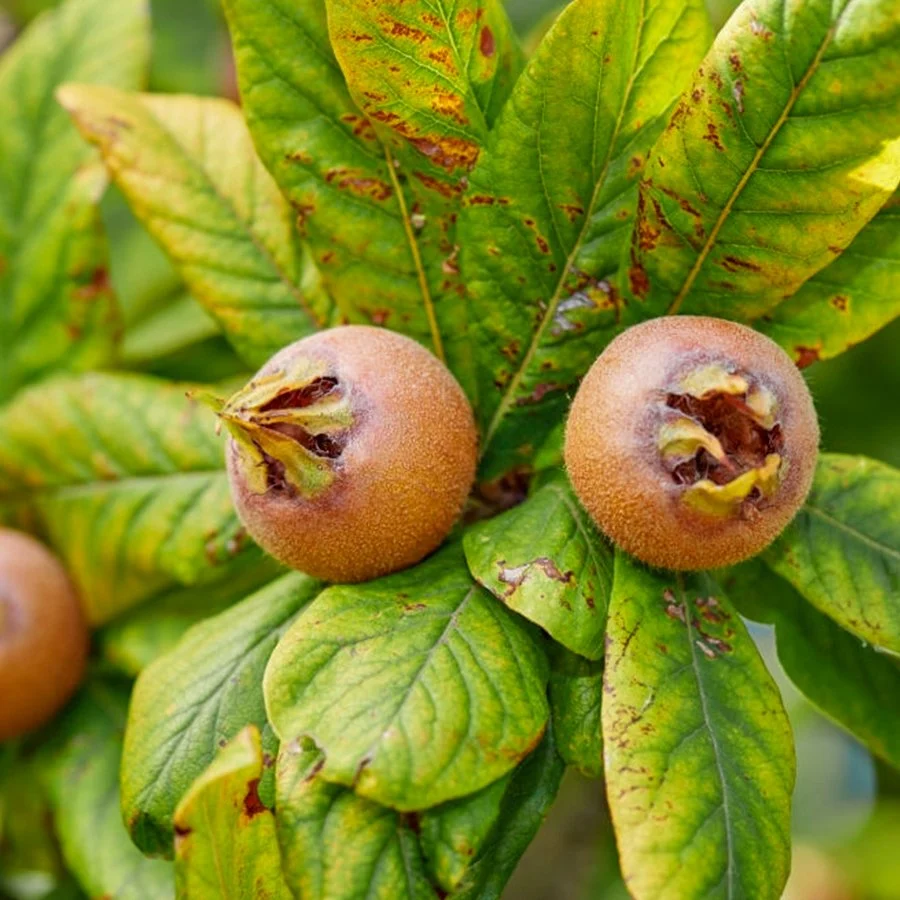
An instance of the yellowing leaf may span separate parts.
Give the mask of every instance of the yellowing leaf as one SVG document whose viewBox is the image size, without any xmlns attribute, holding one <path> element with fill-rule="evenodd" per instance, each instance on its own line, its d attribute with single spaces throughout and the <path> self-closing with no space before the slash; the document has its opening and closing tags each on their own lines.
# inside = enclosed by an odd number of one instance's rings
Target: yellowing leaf
<svg viewBox="0 0 900 900">
<path fill-rule="evenodd" d="M 150 50 L 146 0 L 68 0 L 33 24 L 0 59 L 0 257 L 0 403 L 10 398 L 16 389 L 57 369 L 86 369 L 110 361 L 120 330 L 118 311 L 108 280 L 107 249 L 97 206 L 107 182 L 93 152 L 85 146 L 52 95 L 60 82 L 69 79 L 136 88 L 145 74 Z"/>
<path fill-rule="evenodd" d="M 227 101 L 178 96 L 133 95 L 107 88 L 69 85 L 60 90 L 60 99 L 86 139 L 98 146 L 111 175 L 128 199 L 134 212 L 167 251 L 194 296 L 208 309 L 242 357 L 251 365 L 261 364 L 281 347 L 331 322 L 331 303 L 315 286 L 309 294 L 302 288 L 307 266 L 289 207 L 257 158 L 240 111 Z"/>
<path fill-rule="evenodd" d="M 259 731 L 249 726 L 226 745 L 204 773 L 198 778 L 178 808 L 175 818 L 176 840 L 176 859 L 175 866 L 177 894 L 186 900 L 246 900 L 251 897 L 269 900 L 293 900 L 282 873 L 273 813 L 260 801 L 258 788 L 263 769 L 263 759 Z"/>
<path fill-rule="evenodd" d="M 771 312 L 839 254 L 890 197 L 900 181 L 900 53 L 900 22 L 894 0 L 814 0 L 790 5 L 778 0 L 744 3 L 723 29 L 654 148 L 642 183 L 639 210 L 627 262 L 629 291 L 637 316 L 677 312 L 716 315 L 747 321 Z"/>
<path fill-rule="evenodd" d="M 653 573 L 618 553 L 610 612 L 602 716 L 607 790 L 625 881 L 634 900 L 682 900 L 689 897 L 779 899 L 790 869 L 790 817 L 795 764 L 790 727 L 778 691 L 742 621 L 707 576 Z"/>
</svg>

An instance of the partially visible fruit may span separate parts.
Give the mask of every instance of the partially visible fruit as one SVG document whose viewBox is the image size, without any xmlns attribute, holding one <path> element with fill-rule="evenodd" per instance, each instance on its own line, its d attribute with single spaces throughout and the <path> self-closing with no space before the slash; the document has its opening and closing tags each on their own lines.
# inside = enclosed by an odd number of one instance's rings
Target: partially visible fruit
<svg viewBox="0 0 900 900">
<path fill-rule="evenodd" d="M 574 400 L 566 429 L 565 460 L 575 492 L 603 532 L 623 549 L 648 564 L 669 569 L 692 570 L 726 566 L 755 555 L 775 539 L 796 513 L 810 489 L 816 463 L 819 432 L 814 406 L 804 380 L 786 353 L 768 338 L 745 326 L 715 318 L 685 316 L 655 319 L 629 329 L 615 339 L 591 367 Z"/>
<path fill-rule="evenodd" d="M 318 333 L 286 347 L 265 364 L 249 384 L 226 403 L 219 414 L 230 433 L 227 460 L 234 502 L 249 533 L 265 550 L 284 564 L 325 580 L 341 582 L 364 581 L 413 565 L 442 543 L 460 515 L 474 478 L 477 454 L 477 435 L 472 410 L 463 392 L 447 368 L 427 350 L 409 338 L 378 328 L 348 325 Z"/>
<path fill-rule="evenodd" d="M 83 677 L 89 646 L 88 628 L 73 587 L 60 562 L 41 544 L 27 535 L 7 529 L 0 529 L 0 740 L 6 740 L 30 732 L 53 718 L 75 691 Z"/>
</svg>

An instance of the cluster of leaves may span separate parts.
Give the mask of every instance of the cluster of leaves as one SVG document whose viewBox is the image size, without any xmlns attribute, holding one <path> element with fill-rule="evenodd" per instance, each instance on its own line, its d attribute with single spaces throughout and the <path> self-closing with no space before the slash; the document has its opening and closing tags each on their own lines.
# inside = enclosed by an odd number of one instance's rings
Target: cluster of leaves
<svg viewBox="0 0 900 900">
<path fill-rule="evenodd" d="M 28 29 L 0 65 L 0 519 L 39 532 L 65 560 L 97 629 L 95 675 L 35 754 L 14 748 L 0 762 L 10 798 L 25 767 L 40 769 L 65 862 L 88 894 L 122 898 L 193 897 L 496 898 L 553 800 L 566 765 L 605 779 L 627 885 L 635 898 L 779 896 L 789 870 L 793 740 L 777 689 L 740 616 L 774 624 L 782 666 L 810 699 L 885 760 L 900 767 L 900 472 L 869 460 L 824 454 L 810 499 L 783 537 L 759 559 L 729 572 L 683 576 L 646 570 L 606 544 L 580 509 L 559 466 L 560 428 L 572 389 L 601 349 L 628 323 L 669 312 L 713 314 L 754 324 L 804 364 L 839 353 L 900 313 L 900 45 L 894 0 L 752 0 L 714 40 L 701 0 L 574 0 L 525 60 L 499 1 L 225 0 L 244 109 L 222 100 L 137 93 L 147 69 L 148 20 L 143 0 L 70 0 Z M 186 348 L 214 323 L 249 371 L 286 343 L 334 322 L 367 322 L 399 330 L 430 346 L 453 370 L 471 397 L 482 432 L 481 497 L 496 498 L 526 470 L 533 476 L 525 502 L 467 527 L 420 567 L 366 585 L 330 586 L 278 569 L 247 540 L 232 510 L 212 415 L 185 398 L 183 385 L 120 370 L 127 358 L 98 204 L 109 176 L 177 267 L 192 314 L 164 320 Z M 23 828 L 45 815 L 37 795 L 16 811 Z"/>
</svg>

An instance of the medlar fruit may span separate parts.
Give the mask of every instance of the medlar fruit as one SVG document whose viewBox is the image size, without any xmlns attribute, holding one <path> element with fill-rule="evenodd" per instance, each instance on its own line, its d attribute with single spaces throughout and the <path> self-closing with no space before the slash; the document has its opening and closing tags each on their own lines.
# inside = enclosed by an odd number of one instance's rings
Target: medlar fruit
<svg viewBox="0 0 900 900">
<path fill-rule="evenodd" d="M 577 392 L 566 427 L 565 460 L 576 494 L 602 531 L 628 553 L 651 565 L 680 571 L 724 567 L 747 558 L 765 548 L 792 519 L 809 491 L 815 468 L 820 430 L 807 385 L 786 353 L 768 338 L 744 326 L 715 318 L 683 316 L 655 319 L 630 328 L 617 337 L 596 360 Z"/>
<path fill-rule="evenodd" d="M 472 410 L 460 386 L 440 360 L 411 339 L 383 329 L 365 326 L 344 326 L 311 335 L 281 350 L 218 413 L 230 432 L 227 463 L 235 506 L 250 535 L 271 555 L 288 566 L 329 581 L 357 583 L 416 564 L 442 542 L 460 515 L 475 475 L 477 438 Z"/>
<path fill-rule="evenodd" d="M 51 719 L 73 694 L 84 674 L 89 644 L 88 628 L 74 590 L 61 564 L 45 547 L 29 536 L 12 530 L 0 528 L 0 741 L 19 736 L 35 729 Z"/>
</svg>

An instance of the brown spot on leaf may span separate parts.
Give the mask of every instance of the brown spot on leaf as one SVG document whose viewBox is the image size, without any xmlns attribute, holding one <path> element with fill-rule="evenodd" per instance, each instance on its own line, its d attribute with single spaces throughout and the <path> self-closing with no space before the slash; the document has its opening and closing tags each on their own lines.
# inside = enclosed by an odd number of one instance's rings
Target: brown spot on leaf
<svg viewBox="0 0 900 900">
<path fill-rule="evenodd" d="M 536 242 L 540 251 L 544 254 L 550 254 L 550 248 L 548 243 L 544 237 L 538 234 L 536 236 Z"/>
<path fill-rule="evenodd" d="M 325 179 L 329 183 L 335 184 L 339 189 L 348 191 L 358 196 L 367 197 L 379 202 L 389 199 L 393 194 L 393 187 L 388 183 L 378 178 L 356 172 L 352 170 L 340 167 L 336 167 L 328 170 L 325 175 Z"/>
<path fill-rule="evenodd" d="M 73 295 L 76 299 L 84 301 L 91 301 L 96 299 L 101 296 L 110 294 L 111 288 L 108 270 L 104 267 L 97 267 L 92 273 L 90 281 L 86 284 L 76 289 Z"/>
<path fill-rule="evenodd" d="M 456 74 L 457 70 L 450 51 L 448 47 L 441 47 L 428 52 L 428 58 L 435 62 L 451 74 Z"/>
<path fill-rule="evenodd" d="M 469 120 L 463 113 L 464 104 L 463 99 L 456 93 L 435 87 L 433 91 L 431 106 L 434 112 L 441 116 L 452 119 L 462 125 L 469 124 Z"/>
<path fill-rule="evenodd" d="M 559 204 L 559 208 L 565 213 L 570 222 L 576 221 L 579 217 L 583 215 L 584 211 L 583 207 L 577 204 Z"/>
<path fill-rule="evenodd" d="M 645 269 L 638 263 L 634 263 L 629 269 L 628 274 L 631 291 L 637 299 L 645 299 L 649 292 L 651 285 Z"/>
<path fill-rule="evenodd" d="M 536 404 L 542 401 L 545 396 L 549 393 L 565 389 L 565 385 L 551 382 L 539 383 L 527 396 L 518 398 L 516 402 L 516 406 L 523 406 Z"/>
<path fill-rule="evenodd" d="M 673 112 L 669 123 L 667 127 L 667 132 L 676 129 L 684 119 L 690 115 L 691 111 L 691 107 L 683 98 L 678 104 Z"/>
<path fill-rule="evenodd" d="M 450 184 L 446 182 L 427 174 L 417 171 L 412 174 L 428 189 L 436 192 L 447 198 L 452 198 L 460 192 L 460 188 L 456 185 Z"/>
<path fill-rule="evenodd" d="M 479 146 L 473 141 L 452 136 L 443 135 L 434 139 L 422 138 L 411 139 L 410 143 L 418 150 L 433 161 L 437 165 L 451 171 L 457 168 L 471 169 L 476 163 L 480 150 Z"/>
<path fill-rule="evenodd" d="M 474 11 L 468 8 L 463 8 L 457 15 L 457 24 L 461 30 L 466 30 L 482 18 L 484 10 L 480 8 Z"/>
<path fill-rule="evenodd" d="M 750 30 L 755 36 L 763 38 L 763 40 L 768 41 L 774 36 L 773 32 L 757 19 L 753 18 L 750 24 Z"/>
<path fill-rule="evenodd" d="M 479 48 L 481 52 L 485 57 L 489 58 L 493 57 L 495 50 L 495 40 L 492 30 L 486 24 L 481 31 L 479 41 Z"/>
<path fill-rule="evenodd" d="M 324 766 L 326 761 L 324 756 L 320 756 L 316 761 L 303 780 L 306 784 L 312 782 Z"/>
<path fill-rule="evenodd" d="M 707 124 L 706 134 L 702 135 L 702 139 L 712 144 L 719 152 L 724 152 L 725 148 L 720 139 L 717 127 L 714 122 L 710 121 Z"/>
<path fill-rule="evenodd" d="M 637 234 L 638 244 L 641 250 L 646 251 L 650 251 L 654 250 L 661 235 L 661 229 L 653 226 L 646 218 L 641 218 L 637 224 Z"/>
<path fill-rule="evenodd" d="M 385 23 L 387 33 L 392 36 L 406 38 L 420 44 L 429 40 L 429 36 L 422 30 L 408 24 L 394 20 L 388 20 Z"/>
<path fill-rule="evenodd" d="M 467 203 L 474 206 L 479 205 L 494 205 L 496 202 L 496 198 L 488 195 L 473 195 L 467 199 Z"/>
<path fill-rule="evenodd" d="M 374 42 L 374 38 L 369 34 L 361 32 L 348 32 L 347 36 L 348 36 L 350 40 L 356 43 Z"/>
<path fill-rule="evenodd" d="M 444 22 L 436 15 L 430 12 L 426 12 L 422 14 L 421 18 L 424 23 L 434 28 L 444 30 Z"/>
<path fill-rule="evenodd" d="M 555 562 L 548 557 L 540 557 L 520 566 L 512 567 L 507 567 L 505 560 L 499 561 L 500 572 L 498 578 L 503 583 L 509 585 L 508 595 L 512 593 L 521 586 L 535 568 L 541 571 L 549 579 L 568 585 L 574 583 L 574 571 L 561 572 Z"/>
<path fill-rule="evenodd" d="M 736 272 L 741 270 L 748 271 L 758 272 L 762 270 L 761 266 L 748 260 L 741 259 L 732 255 L 723 258 L 719 264 L 729 272 Z"/>
<path fill-rule="evenodd" d="M 798 368 L 805 368 L 820 360 L 820 354 L 817 348 L 799 345 L 794 348 L 795 361 Z"/>
<path fill-rule="evenodd" d="M 831 305 L 840 312 L 844 312 L 848 309 L 849 299 L 846 295 L 836 295 L 830 299 Z"/>
<path fill-rule="evenodd" d="M 742 63 L 739 54 L 735 52 L 729 55 L 729 63 L 731 68 L 733 72 L 737 73 L 743 70 Z"/>
</svg>

